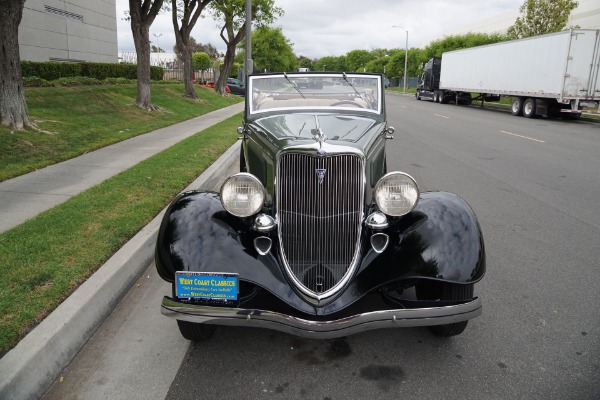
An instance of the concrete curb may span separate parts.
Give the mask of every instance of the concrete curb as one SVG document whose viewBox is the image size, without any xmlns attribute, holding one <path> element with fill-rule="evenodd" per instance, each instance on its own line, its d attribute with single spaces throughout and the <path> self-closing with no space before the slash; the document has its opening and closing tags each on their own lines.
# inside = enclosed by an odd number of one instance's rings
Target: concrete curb
<svg viewBox="0 0 600 400">
<path fill-rule="evenodd" d="M 63 370 L 92 336 L 139 277 L 153 260 L 156 237 L 165 209 L 129 241 L 55 310 L 0 360 L 0 399 L 38 399 L 47 391 Z M 197 189 L 216 179 L 238 159 L 240 146 L 239 141 L 229 149 L 190 185 L 184 191 Z"/>
</svg>

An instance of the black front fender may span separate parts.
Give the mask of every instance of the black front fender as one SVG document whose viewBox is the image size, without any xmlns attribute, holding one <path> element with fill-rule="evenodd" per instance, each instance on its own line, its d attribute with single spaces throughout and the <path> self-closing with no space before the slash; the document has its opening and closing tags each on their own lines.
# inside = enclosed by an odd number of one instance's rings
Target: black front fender
<svg viewBox="0 0 600 400">
<path fill-rule="evenodd" d="M 239 274 L 240 280 L 254 284 L 266 289 L 290 305 L 305 312 L 313 313 L 314 309 L 295 294 L 282 272 L 275 249 L 265 255 L 259 255 L 254 246 L 254 238 L 261 236 L 270 236 L 275 247 L 277 240 L 275 234 L 265 234 L 254 231 L 251 227 L 252 219 L 241 219 L 226 212 L 217 193 L 196 191 L 182 194 L 168 207 L 159 230 L 155 257 L 156 267 L 160 276 L 166 281 L 173 282 L 176 271 L 235 273 Z"/>
<path fill-rule="evenodd" d="M 370 237 L 375 232 L 365 228 L 362 235 L 359 265 L 349 284 L 335 297 L 322 302 L 319 307 L 307 301 L 293 288 L 285 275 L 276 230 L 263 234 L 252 229 L 253 218 L 244 219 L 233 216 L 225 211 L 216 192 L 189 192 L 178 197 L 167 210 L 159 231 L 156 249 L 156 266 L 161 278 L 173 283 L 176 271 L 238 273 L 241 280 L 262 287 L 288 305 L 306 313 L 328 314 L 337 312 L 377 289 L 403 280 L 420 279 L 429 279 L 456 283 L 471 284 L 481 279 L 485 272 L 485 248 L 480 228 L 474 213 L 464 200 L 450 193 L 440 192 L 423 193 L 417 207 L 406 216 L 392 220 L 390 226 L 382 231 L 389 236 L 389 244 L 383 253 L 375 253 L 370 244 Z M 260 236 L 267 236 L 274 242 L 271 251 L 265 255 L 259 255 L 254 246 L 254 239 Z"/>
</svg>

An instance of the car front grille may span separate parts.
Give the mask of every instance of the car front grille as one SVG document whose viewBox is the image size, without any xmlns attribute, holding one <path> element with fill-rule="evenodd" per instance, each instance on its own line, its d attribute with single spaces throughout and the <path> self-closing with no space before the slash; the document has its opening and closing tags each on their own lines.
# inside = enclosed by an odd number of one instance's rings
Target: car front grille
<svg viewBox="0 0 600 400">
<path fill-rule="evenodd" d="M 343 154 L 320 157 L 295 153 L 283 154 L 279 159 L 277 186 L 278 223 L 283 256 L 286 267 L 302 290 L 318 297 L 335 288 L 349 273 L 357 254 L 361 228 L 363 201 L 363 162 L 359 156 L 351 154 Z"/>
</svg>

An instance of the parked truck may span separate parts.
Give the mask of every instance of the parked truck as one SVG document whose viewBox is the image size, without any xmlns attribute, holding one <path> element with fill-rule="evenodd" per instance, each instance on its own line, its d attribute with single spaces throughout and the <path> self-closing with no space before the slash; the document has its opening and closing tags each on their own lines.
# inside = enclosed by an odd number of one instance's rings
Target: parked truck
<svg viewBox="0 0 600 400">
<path fill-rule="evenodd" d="M 600 96 L 600 30 L 573 29 L 566 31 L 443 53 L 441 58 L 433 58 L 426 64 L 416 91 L 416 100 L 427 99 L 439 103 L 470 104 L 475 101 L 496 101 L 503 97 L 512 97 L 511 110 L 513 115 L 521 115 L 529 118 L 541 115 L 552 117 L 561 115 L 570 118 L 579 118 L 586 107 L 598 107 Z"/>
</svg>

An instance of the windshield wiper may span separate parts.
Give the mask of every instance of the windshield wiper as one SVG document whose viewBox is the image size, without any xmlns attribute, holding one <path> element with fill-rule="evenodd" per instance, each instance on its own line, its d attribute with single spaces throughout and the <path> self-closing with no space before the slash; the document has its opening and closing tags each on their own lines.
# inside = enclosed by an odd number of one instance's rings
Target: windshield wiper
<svg viewBox="0 0 600 400">
<path fill-rule="evenodd" d="M 356 88 L 347 78 L 347 76 L 345 72 L 342 73 L 343 78 L 346 82 L 349 86 L 350 85 L 358 96 L 360 98 L 364 100 L 364 98 L 363 96 Z"/>
<path fill-rule="evenodd" d="M 306 123 L 305 121 L 301 128 L 299 132 L 298 131 L 298 135 L 294 138 L 299 138 L 301 135 L 301 133 L 306 125 Z"/>
<path fill-rule="evenodd" d="M 303 94 L 299 89 L 296 84 L 296 83 L 289 79 L 289 78 L 285 72 L 284 71 L 284 76 L 285 78 L 294 88 L 302 97 L 303 98 L 305 99 L 305 96 Z"/>
</svg>

